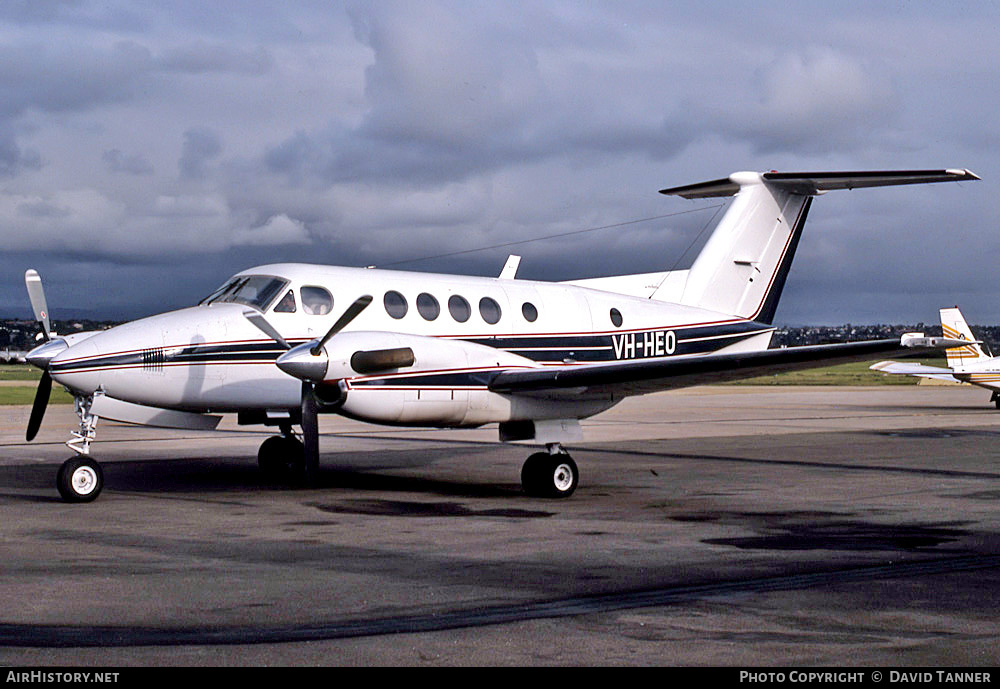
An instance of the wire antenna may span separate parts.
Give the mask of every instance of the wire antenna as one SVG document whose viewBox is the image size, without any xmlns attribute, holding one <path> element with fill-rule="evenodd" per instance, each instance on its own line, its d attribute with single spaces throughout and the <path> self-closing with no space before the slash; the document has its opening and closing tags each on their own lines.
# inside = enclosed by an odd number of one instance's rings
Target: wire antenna
<svg viewBox="0 0 1000 689">
<path fill-rule="evenodd" d="M 597 231 L 610 229 L 683 215 L 711 209 L 718 209 L 726 205 L 725 203 L 715 205 L 633 220 L 607 225 L 522 240 L 507 242 L 500 244 L 421 257 L 396 261 L 376 266 L 381 268 L 403 264 L 462 255 L 552 239 L 577 235 Z"/>
</svg>

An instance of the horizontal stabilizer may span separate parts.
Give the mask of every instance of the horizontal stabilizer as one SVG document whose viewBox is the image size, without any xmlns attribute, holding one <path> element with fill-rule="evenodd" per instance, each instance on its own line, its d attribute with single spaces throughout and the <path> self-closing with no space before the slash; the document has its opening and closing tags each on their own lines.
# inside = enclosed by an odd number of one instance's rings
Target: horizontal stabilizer
<svg viewBox="0 0 1000 689">
<path fill-rule="evenodd" d="M 939 170 L 883 171 L 816 172 L 786 173 L 774 171 L 763 173 L 735 173 L 729 177 L 705 182 L 663 189 L 659 193 L 680 196 L 688 199 L 734 196 L 753 176 L 759 176 L 761 181 L 791 193 L 812 196 L 832 190 L 928 183 L 979 180 L 978 176 L 966 169 L 945 169 Z"/>
<path fill-rule="evenodd" d="M 972 341 L 947 337 L 926 337 L 921 333 L 906 333 L 901 336 L 901 344 L 905 347 L 916 347 L 938 349 L 946 349 L 964 346 L 971 344 L 980 344 L 982 341 Z"/>
<path fill-rule="evenodd" d="M 891 361 L 881 361 L 869 367 L 872 370 L 881 372 L 887 374 L 916 376 L 932 379 L 955 381 L 952 369 L 930 366 L 918 363 L 907 363 Z"/>
</svg>

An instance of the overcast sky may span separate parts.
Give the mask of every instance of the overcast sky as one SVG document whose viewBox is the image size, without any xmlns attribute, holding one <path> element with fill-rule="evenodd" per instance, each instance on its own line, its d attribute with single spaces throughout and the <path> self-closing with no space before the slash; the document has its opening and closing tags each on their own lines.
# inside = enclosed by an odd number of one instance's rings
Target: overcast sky
<svg viewBox="0 0 1000 689">
<path fill-rule="evenodd" d="M 816 200 L 777 315 L 778 323 L 937 322 L 937 308 L 959 304 L 972 324 L 1000 324 L 998 193 L 1000 181 L 1000 5 L 992 2 L 471 2 L 352 2 L 5 0 L 0 5 L 0 235 L 3 239 L 0 315 L 28 314 L 23 272 L 34 267 L 42 274 L 54 318 L 87 311 L 98 317 L 133 317 L 192 304 L 238 269 L 280 260 L 497 275 L 508 253 L 523 255 L 520 278 L 565 279 L 683 267 L 693 258 L 688 248 L 717 211 L 714 203 L 661 196 L 659 188 L 717 178 L 738 170 L 826 170 L 965 167 L 984 181 L 833 193 Z M 401 261 L 659 217 L 618 227 L 434 260 Z"/>
</svg>

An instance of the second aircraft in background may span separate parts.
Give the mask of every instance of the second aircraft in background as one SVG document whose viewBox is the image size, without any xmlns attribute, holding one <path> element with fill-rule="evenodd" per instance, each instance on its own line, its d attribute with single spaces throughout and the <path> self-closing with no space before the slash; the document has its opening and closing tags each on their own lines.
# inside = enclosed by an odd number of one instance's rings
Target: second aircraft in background
<svg viewBox="0 0 1000 689">
<path fill-rule="evenodd" d="M 967 345 L 946 350 L 948 368 L 931 366 L 918 363 L 904 363 L 892 361 L 882 361 L 869 368 L 889 374 L 898 374 L 954 382 L 965 382 L 991 390 L 991 401 L 1000 410 L 1000 357 L 994 357 L 983 349 L 980 341 L 976 340 L 959 307 L 940 309 L 943 337 L 969 341 Z"/>
</svg>

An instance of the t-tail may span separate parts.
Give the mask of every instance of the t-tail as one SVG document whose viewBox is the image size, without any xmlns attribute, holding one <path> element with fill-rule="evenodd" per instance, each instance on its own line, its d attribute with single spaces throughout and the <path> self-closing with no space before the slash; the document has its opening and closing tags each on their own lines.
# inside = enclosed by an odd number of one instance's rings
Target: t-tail
<svg viewBox="0 0 1000 689">
<path fill-rule="evenodd" d="M 736 197 L 688 271 L 679 290 L 676 282 L 664 280 L 651 298 L 674 301 L 767 324 L 772 323 L 813 198 L 830 190 L 954 181 L 972 181 L 980 178 L 965 169 L 940 170 L 794 173 L 765 172 L 739 172 L 718 180 L 665 189 L 660 193 L 688 198 Z"/>
<path fill-rule="evenodd" d="M 969 344 L 961 347 L 947 349 L 946 354 L 949 367 L 958 371 L 969 365 L 985 361 L 991 358 L 982 348 L 976 339 L 958 307 L 940 309 L 940 315 L 943 335 L 950 338 L 969 341 Z"/>
</svg>

